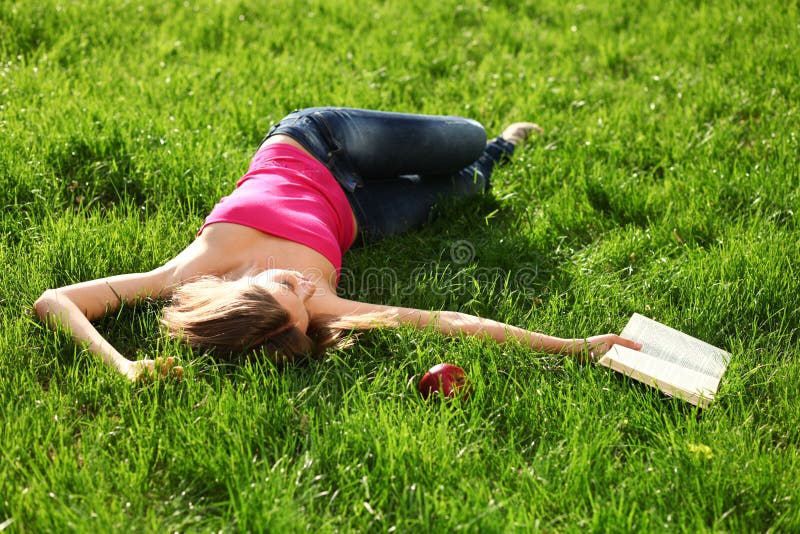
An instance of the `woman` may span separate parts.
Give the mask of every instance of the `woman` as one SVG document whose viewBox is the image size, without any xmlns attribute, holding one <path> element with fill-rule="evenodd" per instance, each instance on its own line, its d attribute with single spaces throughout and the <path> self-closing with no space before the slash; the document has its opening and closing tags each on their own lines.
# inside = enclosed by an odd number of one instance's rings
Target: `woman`
<svg viewBox="0 0 800 534">
<path fill-rule="evenodd" d="M 163 321 L 172 335 L 183 337 L 193 346 L 209 348 L 223 355 L 263 349 L 278 361 L 290 361 L 305 355 L 316 355 L 333 345 L 344 346 L 351 330 L 404 325 L 435 328 L 445 334 L 486 336 L 502 342 L 512 338 L 537 350 L 597 357 L 616 343 L 637 349 L 640 345 L 612 334 L 576 339 L 561 339 L 457 312 L 436 312 L 371 304 L 338 298 L 336 291 L 343 253 L 355 243 L 378 239 L 411 229 L 427 221 L 434 204 L 443 197 L 461 198 L 486 191 L 494 164 L 511 156 L 515 147 L 539 127 L 530 123 L 515 123 L 488 144 L 481 124 L 461 117 L 412 115 L 345 108 L 311 108 L 289 114 L 270 130 L 237 188 L 217 204 L 192 243 L 172 260 L 150 272 L 119 275 L 45 291 L 35 304 L 37 315 L 51 327 L 62 325 L 106 363 L 133 380 L 154 371 L 154 360 L 130 361 L 109 344 L 90 322 L 119 308 L 121 304 L 148 298 L 171 297 L 172 303 L 164 310 Z M 171 358 L 161 371 L 166 374 L 174 366 Z"/>
</svg>

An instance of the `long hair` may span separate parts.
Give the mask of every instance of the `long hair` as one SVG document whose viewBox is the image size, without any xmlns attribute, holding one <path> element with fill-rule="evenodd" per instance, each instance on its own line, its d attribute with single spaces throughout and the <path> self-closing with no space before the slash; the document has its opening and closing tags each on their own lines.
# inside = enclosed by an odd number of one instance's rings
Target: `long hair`
<svg viewBox="0 0 800 534">
<path fill-rule="evenodd" d="M 287 363 L 306 357 L 318 357 L 329 347 L 345 348 L 353 343 L 352 330 L 370 328 L 380 322 L 380 317 L 362 317 L 357 320 L 332 316 L 312 318 L 305 333 L 290 324 L 290 315 L 264 287 L 254 284 L 243 284 L 238 281 L 207 276 L 180 286 L 173 294 L 171 304 L 164 308 L 161 322 L 167 329 L 170 336 L 184 339 L 193 347 L 212 349 L 215 354 L 226 357 L 262 349 L 277 363 Z"/>
</svg>

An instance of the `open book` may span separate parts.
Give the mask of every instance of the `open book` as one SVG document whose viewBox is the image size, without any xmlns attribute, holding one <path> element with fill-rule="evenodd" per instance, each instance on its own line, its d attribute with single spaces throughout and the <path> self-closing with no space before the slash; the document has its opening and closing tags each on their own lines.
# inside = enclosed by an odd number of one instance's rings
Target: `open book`
<svg viewBox="0 0 800 534">
<path fill-rule="evenodd" d="M 694 405 L 704 408 L 708 406 L 716 394 L 720 380 L 725 371 L 730 360 L 730 354 L 725 351 L 641 315 L 635 313 L 622 331 L 621 336 L 643 343 L 642 351 L 635 351 L 615 344 L 601 359 L 598 363 L 658 389 L 669 395 L 678 397 Z"/>
</svg>

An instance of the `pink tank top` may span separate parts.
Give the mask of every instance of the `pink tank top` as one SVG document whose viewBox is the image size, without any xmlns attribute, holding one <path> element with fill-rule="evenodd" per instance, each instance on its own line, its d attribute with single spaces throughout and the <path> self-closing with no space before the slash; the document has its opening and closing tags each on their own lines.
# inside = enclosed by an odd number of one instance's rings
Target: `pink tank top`
<svg viewBox="0 0 800 534">
<path fill-rule="evenodd" d="M 341 269 L 343 253 L 352 245 L 355 228 L 351 207 L 341 187 L 327 168 L 308 154 L 291 145 L 279 143 L 265 145 L 254 157 L 248 171 L 237 183 L 235 190 L 217 203 L 199 231 L 198 236 L 206 226 L 219 222 L 233 223 L 242 225 L 307 246 L 325 256 L 334 266 L 338 275 Z"/>
</svg>

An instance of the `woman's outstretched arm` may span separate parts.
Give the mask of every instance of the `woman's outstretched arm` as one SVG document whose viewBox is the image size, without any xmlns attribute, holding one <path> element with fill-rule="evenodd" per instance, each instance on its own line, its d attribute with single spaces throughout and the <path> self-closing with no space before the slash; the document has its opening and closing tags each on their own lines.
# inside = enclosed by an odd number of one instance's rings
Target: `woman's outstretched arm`
<svg viewBox="0 0 800 534">
<path fill-rule="evenodd" d="M 34 309 L 43 322 L 53 329 L 65 328 L 76 342 L 85 346 L 106 364 L 133 380 L 153 371 L 155 362 L 151 360 L 131 361 L 115 349 L 96 329 L 91 322 L 117 310 L 125 303 L 133 304 L 143 299 L 168 297 L 180 283 L 198 276 L 223 272 L 237 261 L 236 250 L 225 244 L 209 243 L 208 239 L 194 241 L 176 257 L 164 265 L 148 272 L 125 274 L 84 282 L 45 291 L 34 305 Z M 173 364 L 169 358 L 166 363 L 168 367 Z"/>
<path fill-rule="evenodd" d="M 376 321 L 375 326 L 391 326 L 408 325 L 420 328 L 432 327 L 444 334 L 454 336 L 464 335 L 488 338 L 501 343 L 513 340 L 537 350 L 558 354 L 573 355 L 586 355 L 594 360 L 609 350 L 613 344 L 618 344 L 636 350 L 642 349 L 640 344 L 613 334 L 604 334 L 583 338 L 559 338 L 513 326 L 501 322 L 452 311 L 433 312 L 415 309 L 371 304 L 336 298 L 330 301 L 330 312 L 340 316 L 352 318 L 365 317 L 380 317 L 380 321 Z"/>
<path fill-rule="evenodd" d="M 93 353 L 101 357 L 103 362 L 131 379 L 137 379 L 145 369 L 152 369 L 153 361 L 134 362 L 121 355 L 96 329 L 90 322 L 118 309 L 123 303 L 132 302 L 145 298 L 155 298 L 163 296 L 169 286 L 170 274 L 168 269 L 162 267 L 149 272 L 128 274 L 99 279 L 45 291 L 35 303 L 34 308 L 40 319 L 53 329 L 65 328 L 77 342 L 85 346 Z"/>
<path fill-rule="evenodd" d="M 635 350 L 641 349 L 641 344 L 621 337 L 615 334 L 604 334 L 596 335 L 585 338 L 559 338 L 517 327 L 496 321 L 477 317 L 457 312 L 446 311 L 438 313 L 429 313 L 422 316 L 417 324 L 426 325 L 432 325 L 444 333 L 450 335 L 464 334 L 490 338 L 502 343 L 512 339 L 533 349 L 552 353 L 578 356 L 585 355 L 593 360 L 604 354 L 616 343 Z M 409 315 L 413 325 L 413 313 Z"/>
</svg>

